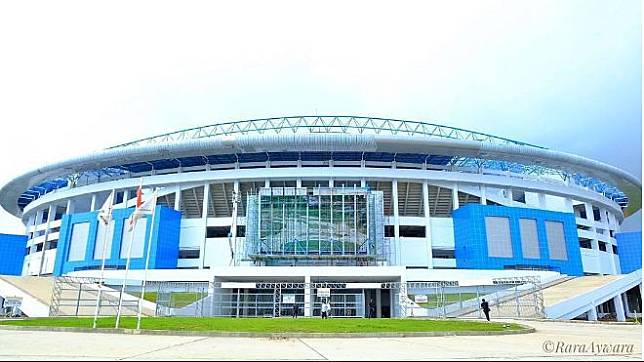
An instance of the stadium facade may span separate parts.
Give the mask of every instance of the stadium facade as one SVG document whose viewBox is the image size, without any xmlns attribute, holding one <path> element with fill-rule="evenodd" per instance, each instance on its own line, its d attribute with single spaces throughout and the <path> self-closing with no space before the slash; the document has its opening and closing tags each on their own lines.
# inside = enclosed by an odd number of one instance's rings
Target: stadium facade
<svg viewBox="0 0 644 362">
<path fill-rule="evenodd" d="M 44 166 L 13 179 L 0 190 L 0 205 L 25 223 L 27 239 L 23 257 L 3 257 L 24 275 L 54 275 L 97 276 L 103 259 L 102 251 L 106 243 L 106 275 L 112 279 L 123 276 L 129 233 L 126 224 L 140 183 L 145 189 L 160 188 L 155 217 L 148 217 L 133 230 L 131 277 L 141 279 L 147 250 L 151 251 L 149 279 L 157 281 L 217 281 L 222 288 L 249 295 L 262 284 L 289 283 L 313 286 L 303 291 L 303 298 L 315 298 L 313 285 L 329 285 L 362 296 L 362 301 L 377 298 L 379 316 L 397 312 L 383 308 L 395 303 L 393 295 L 380 286 L 404 283 L 442 283 L 459 285 L 536 277 L 549 281 L 558 276 L 620 275 L 623 256 L 616 235 L 625 216 L 637 210 L 628 200 L 641 198 L 641 181 L 616 167 L 582 157 L 486 134 L 421 122 L 363 117 L 327 116 L 303 116 L 232 122 L 174 132 L 129 143 Z M 97 211 L 114 189 L 116 196 L 112 223 L 107 228 L 97 221 Z M 305 306 L 304 315 L 314 312 Z"/>
</svg>

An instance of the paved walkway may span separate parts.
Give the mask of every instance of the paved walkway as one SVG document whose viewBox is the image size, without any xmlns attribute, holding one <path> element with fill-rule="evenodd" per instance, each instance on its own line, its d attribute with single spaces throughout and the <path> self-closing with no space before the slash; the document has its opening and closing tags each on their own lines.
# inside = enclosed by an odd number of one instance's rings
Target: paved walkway
<svg viewBox="0 0 644 362">
<path fill-rule="evenodd" d="M 585 360 L 590 359 L 616 359 L 641 360 L 642 326 L 552 322 L 523 322 L 536 328 L 537 332 L 532 334 L 488 337 L 464 337 L 325 339 L 302 338 L 292 339 L 266 339 L 132 335 L 55 332 L 16 331 L 0 330 L 0 360 L 31 360 L 35 359 L 76 360 L 169 360 L 227 359 L 232 360 L 266 359 L 285 360 L 379 360 L 504 359 L 512 360 L 547 359 Z M 634 347 L 632 353 L 604 354 L 597 355 L 591 351 L 592 343 L 605 345 L 630 344 Z M 580 348 L 583 344 L 589 351 L 574 353 L 548 353 L 544 349 L 553 349 L 558 346 L 564 349 Z"/>
</svg>

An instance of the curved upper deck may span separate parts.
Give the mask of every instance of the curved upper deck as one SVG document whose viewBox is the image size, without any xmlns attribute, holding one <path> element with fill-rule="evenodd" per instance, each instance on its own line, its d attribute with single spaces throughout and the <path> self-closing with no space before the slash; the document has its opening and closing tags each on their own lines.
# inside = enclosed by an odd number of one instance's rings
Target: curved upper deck
<svg viewBox="0 0 644 362">
<path fill-rule="evenodd" d="M 51 191 L 69 185 L 69 180 L 78 179 L 82 174 L 102 175 L 107 178 L 149 169 L 175 168 L 187 164 L 192 165 L 231 162 L 256 162 L 290 154 L 301 159 L 327 157 L 351 157 L 359 160 L 371 157 L 383 157 L 389 161 L 438 164 L 453 167 L 468 166 L 527 174 L 542 174 L 557 175 L 600 193 L 621 205 L 626 207 L 627 196 L 640 198 L 641 182 L 630 174 L 612 166 L 582 157 L 483 133 L 422 122 L 377 118 L 342 116 L 300 116 L 223 123 L 178 131 L 135 141 L 83 156 L 50 164 L 27 173 L 14 179 L 0 189 L 0 205 L 10 212 L 18 216 L 26 204 Z"/>
</svg>

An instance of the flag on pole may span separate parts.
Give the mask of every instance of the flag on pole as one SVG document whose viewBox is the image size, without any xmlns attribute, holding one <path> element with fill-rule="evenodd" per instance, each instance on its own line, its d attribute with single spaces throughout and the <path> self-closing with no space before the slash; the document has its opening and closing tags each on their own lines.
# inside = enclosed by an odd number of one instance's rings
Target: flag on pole
<svg viewBox="0 0 644 362">
<path fill-rule="evenodd" d="M 114 196 L 114 191 L 112 191 L 109 195 L 104 203 L 100 209 L 99 209 L 97 217 L 99 222 L 103 223 L 104 225 L 108 225 L 112 217 L 113 204 Z"/>
<path fill-rule="evenodd" d="M 129 219 L 129 231 L 133 230 L 136 223 L 142 216 L 147 215 L 152 215 L 156 206 L 157 199 L 157 195 L 158 191 L 156 189 L 149 198 L 143 203 L 143 192 L 141 186 L 137 190 L 137 202 L 136 207 L 134 211 L 131 215 Z"/>
</svg>

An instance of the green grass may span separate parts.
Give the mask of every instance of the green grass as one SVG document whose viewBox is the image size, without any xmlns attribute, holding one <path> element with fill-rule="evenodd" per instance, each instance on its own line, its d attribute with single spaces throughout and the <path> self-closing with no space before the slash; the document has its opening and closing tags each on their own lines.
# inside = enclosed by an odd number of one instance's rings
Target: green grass
<svg viewBox="0 0 644 362">
<path fill-rule="evenodd" d="M 476 293 L 463 293 L 459 294 L 444 294 L 442 302 L 438 295 L 427 295 L 428 299 L 428 303 L 418 303 L 421 307 L 430 308 L 436 308 L 441 307 L 444 305 L 448 305 L 454 303 L 458 303 L 460 299 L 464 301 L 476 298 Z M 414 296 L 410 296 L 411 300 L 414 300 Z"/>
<path fill-rule="evenodd" d="M 485 323 L 473 321 L 451 320 L 386 319 L 339 319 L 301 318 L 297 319 L 285 318 L 215 318 L 151 317 L 142 319 L 142 329 L 157 330 L 216 332 L 301 333 L 367 333 L 390 332 L 456 332 L 497 331 L 512 331 L 523 330 L 521 326 L 509 323 Z M 55 317 L 53 318 L 36 318 L 20 320 L 10 320 L 0 321 L 0 325 L 61 327 L 72 327 L 91 328 L 93 318 Z M 121 328 L 134 329 L 136 325 L 136 317 L 125 317 L 121 319 Z M 115 321 L 113 317 L 99 318 L 98 328 L 113 328 Z"/>
<path fill-rule="evenodd" d="M 184 307 L 193 303 L 208 295 L 204 293 L 184 292 L 172 292 L 170 296 L 170 303 L 162 303 L 166 306 L 175 308 L 179 308 Z M 157 292 L 146 292 L 144 296 L 144 300 L 156 303 L 157 302 L 158 294 Z M 128 294 L 132 295 L 136 297 L 140 297 L 140 292 L 129 292 Z"/>
</svg>

